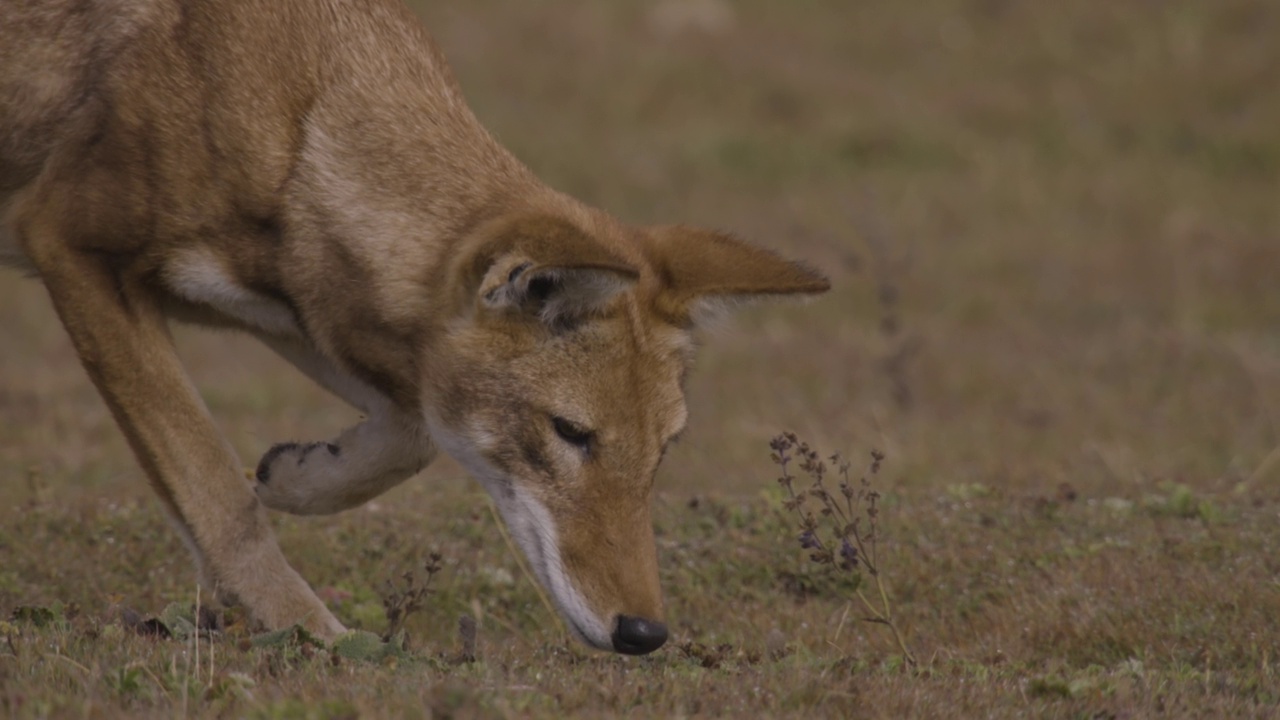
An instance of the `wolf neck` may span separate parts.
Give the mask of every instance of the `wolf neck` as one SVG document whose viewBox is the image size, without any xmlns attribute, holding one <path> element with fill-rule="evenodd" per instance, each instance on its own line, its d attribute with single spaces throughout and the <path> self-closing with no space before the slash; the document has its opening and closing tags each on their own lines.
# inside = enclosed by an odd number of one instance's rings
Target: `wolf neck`
<svg viewBox="0 0 1280 720">
<path fill-rule="evenodd" d="M 433 335 L 451 313 L 446 294 L 448 259 L 460 250 L 468 230 L 492 218 L 530 206 L 549 209 L 583 221 L 591 211 L 547 187 L 491 137 L 466 106 L 438 58 L 426 56 L 430 65 L 414 74 L 416 81 L 393 89 L 357 82 L 327 89 L 308 113 L 296 165 L 288 187 L 290 275 L 299 281 L 287 293 L 296 300 L 306 330 L 321 350 L 407 408 L 419 402 L 417 354 L 431 346 Z"/>
</svg>

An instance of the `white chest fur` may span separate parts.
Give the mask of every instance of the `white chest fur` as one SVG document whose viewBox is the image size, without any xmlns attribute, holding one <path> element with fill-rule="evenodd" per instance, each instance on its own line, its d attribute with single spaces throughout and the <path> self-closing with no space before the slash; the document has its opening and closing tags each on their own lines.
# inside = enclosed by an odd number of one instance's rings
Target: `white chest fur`
<svg viewBox="0 0 1280 720">
<path fill-rule="evenodd" d="M 274 299 L 248 289 L 239 284 L 215 254 L 203 248 L 193 248 L 180 253 L 166 264 L 164 274 L 165 282 L 171 291 L 185 300 L 210 307 L 222 314 L 241 323 L 250 329 L 281 337 L 297 337 L 301 335 L 295 315 L 288 306 Z"/>
</svg>

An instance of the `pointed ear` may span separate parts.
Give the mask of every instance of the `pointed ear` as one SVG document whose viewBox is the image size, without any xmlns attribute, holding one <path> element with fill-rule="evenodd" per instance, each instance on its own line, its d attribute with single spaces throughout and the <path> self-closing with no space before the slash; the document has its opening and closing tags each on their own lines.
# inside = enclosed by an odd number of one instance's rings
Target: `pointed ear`
<svg viewBox="0 0 1280 720">
<path fill-rule="evenodd" d="M 552 217 L 532 216 L 506 223 L 494 237 L 488 267 L 479 286 L 480 304 L 487 309 L 520 313 L 550 326 L 561 326 L 572 323 L 603 311 L 614 297 L 630 288 L 639 277 L 638 269 L 597 240 L 567 221 Z"/>
<path fill-rule="evenodd" d="M 726 234 L 699 228 L 672 226 L 651 229 L 646 236 L 646 251 L 649 261 L 657 271 L 662 287 L 658 299 L 664 311 L 686 321 L 700 319 L 708 313 L 716 315 L 746 301 L 773 296 L 805 296 L 823 293 L 831 287 L 829 281 L 818 272 Z"/>
</svg>

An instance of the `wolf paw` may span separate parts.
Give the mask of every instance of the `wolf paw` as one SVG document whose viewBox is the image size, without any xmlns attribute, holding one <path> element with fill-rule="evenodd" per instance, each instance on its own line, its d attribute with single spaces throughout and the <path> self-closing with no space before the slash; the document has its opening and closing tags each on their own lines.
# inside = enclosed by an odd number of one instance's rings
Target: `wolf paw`
<svg viewBox="0 0 1280 720">
<path fill-rule="evenodd" d="M 254 474 L 257 483 L 255 487 L 259 500 L 271 509 L 297 514 L 310 514 L 315 511 L 310 508 L 314 500 L 312 496 L 317 484 L 308 482 L 308 476 L 314 477 L 325 474 L 327 465 L 341 457 L 341 450 L 338 445 L 326 442 L 302 443 L 289 442 L 276 444 L 263 455 Z"/>
</svg>

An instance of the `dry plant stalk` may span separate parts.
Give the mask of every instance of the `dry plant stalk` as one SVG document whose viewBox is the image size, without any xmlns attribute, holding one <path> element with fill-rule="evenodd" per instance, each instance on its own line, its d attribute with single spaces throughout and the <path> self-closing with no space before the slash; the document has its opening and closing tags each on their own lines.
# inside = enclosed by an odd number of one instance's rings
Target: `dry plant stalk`
<svg viewBox="0 0 1280 720">
<path fill-rule="evenodd" d="M 871 479 L 877 476 L 885 456 L 877 450 L 871 451 L 872 461 L 867 471 L 855 485 L 850 476 L 851 465 L 836 453 L 827 459 L 840 477 L 837 492 L 828 491 L 826 484 L 829 468 L 816 451 L 790 431 L 771 440 L 771 460 L 781 468 L 782 473 L 777 482 L 789 493 L 783 508 L 798 515 L 801 531 L 798 538 L 801 547 L 810 551 L 811 561 L 838 571 L 860 573 L 861 568 L 873 581 L 878 597 L 878 603 L 867 597 L 860 582 L 853 594 L 868 614 L 864 621 L 886 626 L 890 631 L 907 665 L 914 670 L 919 666 L 894 618 L 878 555 L 880 494 L 872 486 Z M 797 491 L 790 467 L 793 462 L 812 480 L 810 487 Z M 810 499 L 817 500 L 817 514 L 808 505 Z M 831 540 L 823 540 L 824 533 Z"/>
<path fill-rule="evenodd" d="M 477 656 L 477 621 L 470 615 L 464 614 L 459 617 L 458 625 L 460 645 L 460 651 L 457 660 L 462 663 L 476 662 Z"/>
<path fill-rule="evenodd" d="M 388 628 L 382 640 L 389 642 L 402 631 L 405 623 L 409 616 L 421 609 L 427 596 L 433 592 L 430 587 L 431 580 L 442 568 L 440 553 L 431 553 L 422 567 L 422 578 L 413 569 L 400 575 L 401 583 L 399 587 L 391 580 L 387 580 L 382 597 Z"/>
</svg>

